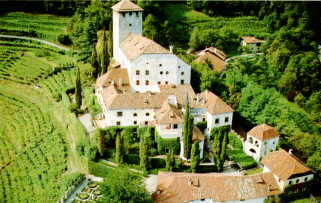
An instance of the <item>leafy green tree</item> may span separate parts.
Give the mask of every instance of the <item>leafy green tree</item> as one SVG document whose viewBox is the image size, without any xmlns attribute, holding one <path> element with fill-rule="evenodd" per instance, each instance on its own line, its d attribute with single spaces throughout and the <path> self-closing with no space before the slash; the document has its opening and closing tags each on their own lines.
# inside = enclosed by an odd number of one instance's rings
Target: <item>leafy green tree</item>
<svg viewBox="0 0 321 203">
<path fill-rule="evenodd" d="M 193 118 L 190 114 L 190 109 L 189 104 L 187 101 L 186 108 L 184 116 L 184 141 L 184 157 L 188 159 L 190 158 L 192 144 L 193 128 Z"/>
<path fill-rule="evenodd" d="M 81 108 L 82 100 L 82 90 L 81 83 L 80 74 L 80 70 L 78 66 L 76 72 L 75 88 L 75 97 L 77 108 L 79 109 Z"/>
<path fill-rule="evenodd" d="M 195 142 L 192 147 L 191 163 L 191 168 L 193 173 L 195 173 L 197 171 L 200 161 L 200 155 L 199 142 Z"/>
<path fill-rule="evenodd" d="M 116 168 L 112 173 L 108 173 L 106 177 L 106 181 L 101 184 L 101 188 L 102 196 L 101 202 L 120 203 L 118 202 L 141 203 L 145 203 L 152 202 L 151 198 L 148 192 L 146 191 L 142 176 L 135 175 L 127 169 L 120 168 Z"/>
<path fill-rule="evenodd" d="M 115 155 L 116 162 L 120 164 L 123 163 L 124 159 L 124 151 L 123 138 L 119 133 L 116 138 L 116 157 Z"/>
<path fill-rule="evenodd" d="M 105 136 L 102 131 L 101 129 L 97 129 L 94 133 L 94 135 L 93 135 L 97 140 L 97 145 L 98 151 L 101 157 L 102 156 L 103 156 L 107 147 L 106 144 L 106 140 Z"/>
<path fill-rule="evenodd" d="M 153 40 L 157 39 L 159 31 L 159 27 L 160 23 L 156 17 L 154 15 L 150 14 L 146 17 L 146 18 L 144 22 L 144 26 L 143 35 Z"/>
</svg>

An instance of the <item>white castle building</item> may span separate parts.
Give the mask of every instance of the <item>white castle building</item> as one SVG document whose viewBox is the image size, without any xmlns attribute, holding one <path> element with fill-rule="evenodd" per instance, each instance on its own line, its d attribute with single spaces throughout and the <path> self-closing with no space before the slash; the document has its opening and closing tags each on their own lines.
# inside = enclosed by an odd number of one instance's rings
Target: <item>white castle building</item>
<svg viewBox="0 0 321 203">
<path fill-rule="evenodd" d="M 159 136 L 163 138 L 181 138 L 183 134 L 183 116 L 186 104 L 189 103 L 191 113 L 194 117 L 194 122 L 207 122 L 206 135 L 214 127 L 232 125 L 233 115 L 233 109 L 217 96 L 209 91 L 196 94 L 190 84 L 191 74 L 191 66 L 183 61 L 170 51 L 152 40 L 142 36 L 142 11 L 144 10 L 137 5 L 128 0 L 123 0 L 112 7 L 113 11 L 113 45 L 114 59 L 117 65 L 99 78 L 96 83 L 96 94 L 103 111 L 103 115 L 101 119 L 98 123 L 99 127 L 117 126 L 148 125 L 155 126 Z M 197 127 L 194 131 L 193 140 L 199 140 L 202 151 L 204 136 L 200 136 L 199 130 Z"/>
</svg>

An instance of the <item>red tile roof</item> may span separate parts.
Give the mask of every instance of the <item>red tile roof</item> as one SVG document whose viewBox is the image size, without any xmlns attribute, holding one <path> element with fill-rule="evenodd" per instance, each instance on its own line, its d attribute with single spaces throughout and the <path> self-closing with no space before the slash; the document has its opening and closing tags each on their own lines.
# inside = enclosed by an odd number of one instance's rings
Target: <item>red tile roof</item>
<svg viewBox="0 0 321 203">
<path fill-rule="evenodd" d="M 258 139 L 259 140 L 268 140 L 273 138 L 278 137 L 280 136 L 276 129 L 271 126 L 270 126 L 266 124 L 261 124 L 251 129 L 248 133 L 248 135 L 250 135 Z"/>
</svg>

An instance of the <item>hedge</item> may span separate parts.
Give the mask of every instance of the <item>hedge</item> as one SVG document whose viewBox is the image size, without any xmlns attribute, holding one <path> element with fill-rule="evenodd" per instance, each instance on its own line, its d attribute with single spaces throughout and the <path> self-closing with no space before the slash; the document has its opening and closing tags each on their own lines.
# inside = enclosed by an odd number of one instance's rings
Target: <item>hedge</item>
<svg viewBox="0 0 321 203">
<path fill-rule="evenodd" d="M 139 155 L 135 154 L 129 154 L 125 155 L 125 163 L 129 164 L 140 165 L 140 159 Z"/>
<path fill-rule="evenodd" d="M 89 169 L 89 172 L 94 175 L 96 176 L 103 177 L 107 177 L 109 173 L 112 173 L 114 169 L 110 168 L 107 166 L 103 164 L 94 162 L 93 161 L 89 161 L 88 165 Z"/>
<path fill-rule="evenodd" d="M 241 148 L 241 150 L 237 149 L 238 150 L 227 150 L 227 155 L 229 159 L 234 161 L 237 162 L 242 169 L 249 169 L 257 166 L 257 164 L 255 160 L 252 157 L 245 154 Z"/>
</svg>

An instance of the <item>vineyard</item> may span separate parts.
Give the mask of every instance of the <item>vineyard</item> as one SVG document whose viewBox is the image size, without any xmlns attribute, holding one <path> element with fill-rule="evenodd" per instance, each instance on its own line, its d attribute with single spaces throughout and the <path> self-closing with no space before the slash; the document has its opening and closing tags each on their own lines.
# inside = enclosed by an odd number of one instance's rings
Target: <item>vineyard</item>
<svg viewBox="0 0 321 203">
<path fill-rule="evenodd" d="M 0 40 L 0 109 L 1 113 L 0 120 L 0 202 L 58 202 L 66 191 L 79 177 L 79 156 L 73 148 L 76 144 L 77 135 L 85 137 L 85 133 L 81 129 L 77 120 L 62 103 L 56 103 L 52 98 L 57 94 L 62 93 L 73 87 L 75 75 L 75 60 L 67 54 L 49 46 L 25 40 Z"/>
<path fill-rule="evenodd" d="M 176 19 L 176 21 L 181 22 L 188 25 L 187 28 L 191 29 L 196 26 L 201 28 L 200 29 L 208 28 L 215 29 L 227 28 L 232 30 L 240 36 L 249 35 L 268 35 L 268 27 L 261 21 L 257 17 L 253 16 L 231 17 L 211 17 L 203 13 L 193 10 L 189 9 L 183 5 L 168 4 L 165 9 L 167 18 L 172 19 Z"/>
<path fill-rule="evenodd" d="M 19 35 L 35 37 L 41 38 L 50 41 L 56 41 L 57 37 L 60 33 L 63 33 L 65 28 L 69 21 L 69 19 L 67 18 L 50 15 L 40 14 L 42 15 L 29 14 L 18 12 L 9 13 L 4 15 L 0 17 L 0 34 L 4 34 Z"/>
</svg>

